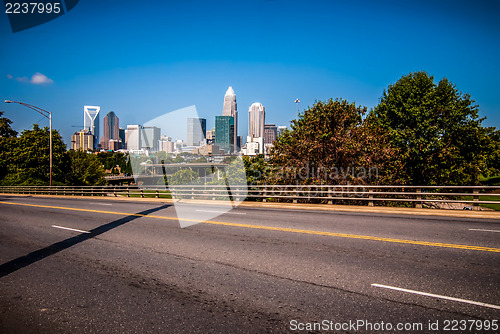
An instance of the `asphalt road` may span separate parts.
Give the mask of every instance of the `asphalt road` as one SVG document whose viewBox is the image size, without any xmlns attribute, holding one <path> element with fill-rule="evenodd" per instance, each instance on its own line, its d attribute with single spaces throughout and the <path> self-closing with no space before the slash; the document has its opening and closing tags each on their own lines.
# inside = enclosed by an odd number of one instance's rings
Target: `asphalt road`
<svg viewBox="0 0 500 334">
<path fill-rule="evenodd" d="M 500 306 L 500 220 L 386 214 L 252 208 L 237 208 L 207 222 L 180 229 L 173 205 L 157 203 L 0 196 L 0 333 L 274 333 L 307 332 L 356 333 L 362 332 L 427 333 L 476 333 L 490 327 L 489 333 L 499 332 Z M 200 212 L 221 210 L 218 206 L 196 205 L 192 209 Z"/>
</svg>

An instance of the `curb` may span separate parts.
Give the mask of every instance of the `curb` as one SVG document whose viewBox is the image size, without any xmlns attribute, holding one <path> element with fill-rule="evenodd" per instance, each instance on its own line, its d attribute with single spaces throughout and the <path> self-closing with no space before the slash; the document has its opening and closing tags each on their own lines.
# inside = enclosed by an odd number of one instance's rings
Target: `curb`
<svg viewBox="0 0 500 334">
<path fill-rule="evenodd" d="M 322 204 L 290 203 L 250 202 L 242 202 L 238 206 L 248 208 L 259 208 L 278 209 L 301 210 L 324 211 L 340 212 L 361 213 L 396 214 L 423 216 L 434 216 L 491 219 L 500 219 L 500 212 L 492 211 L 471 211 L 455 210 L 403 208 L 387 207 L 350 206 L 348 205 Z M 223 201 L 201 200 L 178 200 L 163 198 L 120 197 L 103 196 L 98 199 L 121 201 L 149 202 L 150 203 L 179 203 L 226 206 L 230 203 Z M 95 199 L 96 196 L 75 196 L 53 195 L 6 194 L 0 192 L 0 196 L 30 197 L 53 198 L 76 199 Z"/>
</svg>

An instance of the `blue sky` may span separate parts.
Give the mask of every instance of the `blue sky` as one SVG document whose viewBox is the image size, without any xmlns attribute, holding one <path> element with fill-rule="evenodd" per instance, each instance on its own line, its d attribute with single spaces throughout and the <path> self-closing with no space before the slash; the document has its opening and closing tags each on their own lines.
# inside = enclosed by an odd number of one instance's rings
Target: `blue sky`
<svg viewBox="0 0 500 334">
<path fill-rule="evenodd" d="M 5 13 L 0 13 L 0 99 L 19 100 L 52 111 L 54 128 L 59 129 L 68 145 L 71 135 L 83 122 L 83 105 L 100 105 L 102 116 L 112 110 L 120 119 L 120 126 L 143 123 L 162 114 L 195 104 L 200 117 L 207 117 L 207 127 L 213 127 L 215 115 L 221 114 L 223 98 L 229 85 L 236 91 L 239 114 L 239 133 L 246 136 L 248 109 L 253 102 L 261 102 L 266 108 L 266 122 L 286 126 L 296 115 L 295 98 L 301 98 L 300 110 L 319 100 L 341 97 L 371 108 L 377 104 L 384 88 L 409 72 L 423 70 L 434 76 L 436 80 L 447 77 L 463 92 L 469 93 L 479 106 L 488 126 L 500 126 L 499 76 L 500 32 L 500 1 L 384 1 L 290 1 L 285 0 L 217 1 L 199 1 L 183 0 L 169 1 L 82 0 L 74 9 L 57 19 L 28 30 L 12 33 Z M 32 123 L 48 124 L 41 116 L 21 106 L 1 103 L 0 109 L 13 121 L 15 130 L 30 128 Z"/>
</svg>

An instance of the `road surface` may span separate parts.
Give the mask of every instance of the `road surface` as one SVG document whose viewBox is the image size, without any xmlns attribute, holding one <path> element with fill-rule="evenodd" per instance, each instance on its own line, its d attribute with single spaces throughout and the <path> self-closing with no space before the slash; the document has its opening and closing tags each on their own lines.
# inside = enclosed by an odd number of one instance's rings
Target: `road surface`
<svg viewBox="0 0 500 334">
<path fill-rule="evenodd" d="M 343 333 L 382 332 L 407 333 L 473 333 L 489 327 L 488 333 L 494 333 L 500 317 L 500 220 L 406 215 L 258 208 L 237 208 L 208 222 L 180 229 L 172 204 L 106 200 L 0 196 L 0 333 L 313 333 L 320 332 Z M 217 211 L 221 207 L 197 204 L 192 210 Z"/>
</svg>

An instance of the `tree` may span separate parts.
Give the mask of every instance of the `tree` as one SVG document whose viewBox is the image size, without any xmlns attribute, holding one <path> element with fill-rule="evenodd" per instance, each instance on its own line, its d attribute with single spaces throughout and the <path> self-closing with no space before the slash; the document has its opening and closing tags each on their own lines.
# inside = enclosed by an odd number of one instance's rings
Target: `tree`
<svg viewBox="0 0 500 334">
<path fill-rule="evenodd" d="M 12 162 L 13 157 L 11 153 L 16 143 L 17 139 L 17 132 L 11 128 L 10 124 L 12 124 L 11 120 L 2 116 L 4 112 L 0 111 L 0 183 L 8 173 L 8 167 Z"/>
<path fill-rule="evenodd" d="M 7 168 L 7 174 L 1 184 L 8 185 L 49 185 L 49 128 L 45 127 L 42 129 L 35 123 L 32 130 L 24 130 L 18 138 L 12 144 L 8 153 L 10 157 Z M 69 158 L 66 152 L 66 146 L 63 141 L 57 130 L 52 130 L 53 180 L 54 185 L 61 185 L 66 183 L 70 168 L 70 163 Z"/>
<path fill-rule="evenodd" d="M 12 124 L 11 120 L 5 117 L 3 117 L 4 112 L 0 110 L 0 138 L 16 137 L 17 136 L 17 132 L 11 128 L 10 124 Z"/>
<path fill-rule="evenodd" d="M 247 156 L 243 156 L 242 158 L 245 169 L 247 181 L 248 185 L 266 183 L 273 170 L 272 165 L 268 164 L 264 159 L 264 155 L 260 154 L 252 157 Z"/>
<path fill-rule="evenodd" d="M 104 178 L 105 171 L 101 162 L 95 154 L 85 152 L 81 150 L 74 151 L 73 149 L 68 152 L 71 162 L 71 177 L 70 179 L 71 185 L 78 186 L 106 185 L 106 182 Z"/>
<path fill-rule="evenodd" d="M 379 104 L 370 113 L 368 119 L 371 123 L 381 127 L 387 131 L 392 146 L 398 149 L 397 163 L 393 171 L 395 178 L 405 184 L 418 185 L 475 185 L 481 173 L 486 170 L 486 153 L 489 129 L 481 126 L 482 119 L 478 118 L 478 107 L 468 94 L 463 94 L 450 82 L 445 77 L 436 85 L 433 77 L 424 72 L 415 72 L 404 76 L 385 90 Z"/>
<path fill-rule="evenodd" d="M 188 169 L 181 169 L 177 171 L 170 177 L 170 181 L 169 184 L 176 185 L 193 184 L 197 184 L 199 181 L 199 177 L 198 173 L 192 170 Z"/>
<path fill-rule="evenodd" d="M 270 154 L 272 163 L 280 168 L 271 182 L 282 183 L 321 184 L 359 184 L 380 182 L 379 178 L 385 170 L 384 165 L 390 158 L 392 151 L 383 132 L 374 124 L 365 122 L 362 117 L 366 112 L 366 107 L 356 107 L 355 104 L 342 99 L 331 99 L 325 102 L 318 102 L 299 116 L 298 120 L 292 121 L 291 131 L 286 131 L 276 140 L 275 145 Z"/>
</svg>

